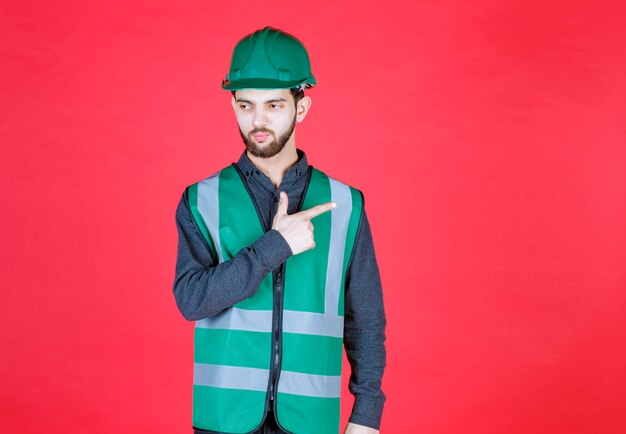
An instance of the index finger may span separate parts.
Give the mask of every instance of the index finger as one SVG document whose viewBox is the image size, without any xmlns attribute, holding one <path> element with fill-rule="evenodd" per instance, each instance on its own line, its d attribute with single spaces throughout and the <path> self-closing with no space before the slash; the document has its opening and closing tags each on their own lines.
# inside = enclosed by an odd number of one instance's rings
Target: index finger
<svg viewBox="0 0 626 434">
<path fill-rule="evenodd" d="M 323 204 L 315 206 L 307 210 L 302 211 L 298 213 L 302 216 L 307 219 L 311 219 L 316 216 L 328 211 L 336 207 L 337 206 L 336 202 L 328 202 Z"/>
</svg>

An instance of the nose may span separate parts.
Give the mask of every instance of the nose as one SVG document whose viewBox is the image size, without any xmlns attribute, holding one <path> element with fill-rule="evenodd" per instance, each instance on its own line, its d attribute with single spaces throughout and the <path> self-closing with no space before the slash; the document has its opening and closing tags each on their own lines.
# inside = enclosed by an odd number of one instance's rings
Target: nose
<svg viewBox="0 0 626 434">
<path fill-rule="evenodd" d="M 261 108 L 257 108 L 254 113 L 253 124 L 254 128 L 261 127 L 265 127 L 267 124 L 267 118 L 264 112 Z"/>
</svg>

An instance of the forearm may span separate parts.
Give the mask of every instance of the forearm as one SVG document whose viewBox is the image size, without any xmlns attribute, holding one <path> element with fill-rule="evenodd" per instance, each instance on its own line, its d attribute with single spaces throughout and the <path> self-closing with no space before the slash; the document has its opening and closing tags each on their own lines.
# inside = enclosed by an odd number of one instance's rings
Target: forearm
<svg viewBox="0 0 626 434">
<path fill-rule="evenodd" d="M 348 387 L 355 399 L 351 415 L 349 420 L 354 423 L 377 429 L 379 429 L 386 397 L 381 389 L 382 378 L 385 366 L 385 358 L 384 333 L 364 330 L 355 331 L 346 333 L 345 340 L 346 352 L 351 365 L 351 374 Z M 377 328 L 384 329 L 384 324 L 372 324 L 371 329 Z"/>
<path fill-rule="evenodd" d="M 198 320 L 215 314 L 253 295 L 266 275 L 277 267 L 292 254 L 289 246 L 282 236 L 275 230 L 270 230 L 249 246 L 240 250 L 233 258 L 218 264 L 216 259 L 212 255 L 192 216 L 184 194 L 177 209 L 176 218 L 178 233 L 178 245 L 176 271 L 173 290 L 178 308 L 184 317 L 189 320 Z"/>
<path fill-rule="evenodd" d="M 359 231 L 354 254 L 351 262 L 346 291 L 346 306 L 344 332 L 344 342 L 351 369 L 349 389 L 356 399 L 349 422 L 373 428 L 379 429 L 385 400 L 385 396 L 381 389 L 382 378 L 386 362 L 385 337 L 386 321 L 382 293 L 382 287 L 371 234 L 367 217 L 364 213 Z"/>
</svg>

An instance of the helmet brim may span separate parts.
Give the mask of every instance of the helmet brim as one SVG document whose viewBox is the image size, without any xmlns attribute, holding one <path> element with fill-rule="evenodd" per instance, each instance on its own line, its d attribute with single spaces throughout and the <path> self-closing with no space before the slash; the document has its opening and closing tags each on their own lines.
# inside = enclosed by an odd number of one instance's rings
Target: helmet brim
<svg viewBox="0 0 626 434">
<path fill-rule="evenodd" d="M 283 81 L 268 79 L 255 79 L 253 78 L 234 81 L 223 81 L 222 87 L 225 90 L 261 89 L 263 90 L 276 89 L 288 89 L 297 87 L 306 84 L 308 88 L 317 84 L 314 78 L 311 77 L 305 80 L 289 81 Z"/>
</svg>

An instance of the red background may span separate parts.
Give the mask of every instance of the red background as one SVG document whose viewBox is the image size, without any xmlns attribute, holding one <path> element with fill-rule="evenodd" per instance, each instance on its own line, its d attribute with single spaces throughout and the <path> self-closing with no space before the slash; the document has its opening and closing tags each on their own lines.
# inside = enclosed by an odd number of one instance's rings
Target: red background
<svg viewBox="0 0 626 434">
<path fill-rule="evenodd" d="M 364 191 L 383 281 L 388 320 L 388 365 L 383 383 L 387 398 L 382 433 L 626 433 L 626 54 L 626 9 L 623 1 L 428 1 L 296 3 L 284 0 L 268 2 L 119 2 L 4 2 L 0 10 L 1 266 L 2 277 L 1 326 L 0 429 L 8 433 L 189 433 L 191 424 L 192 328 L 176 310 L 172 293 L 176 243 L 174 212 L 183 188 L 238 158 L 243 148 L 226 92 L 219 88 L 237 39 L 267 24 L 296 34 L 308 47 L 319 86 L 309 92 L 314 104 L 305 122 L 298 127 L 298 146 L 306 151 L 312 164 Z M 352 404 L 346 390 L 343 406 L 344 422 Z"/>
</svg>

